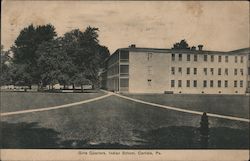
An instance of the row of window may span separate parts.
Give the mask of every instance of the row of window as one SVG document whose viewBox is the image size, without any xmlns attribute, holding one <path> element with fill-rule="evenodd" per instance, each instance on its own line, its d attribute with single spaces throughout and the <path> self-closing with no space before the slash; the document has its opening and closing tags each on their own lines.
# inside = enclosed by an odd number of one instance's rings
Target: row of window
<svg viewBox="0 0 250 161">
<path fill-rule="evenodd" d="M 183 68 L 181 67 L 171 67 L 171 74 L 174 75 L 176 74 L 177 71 L 179 74 L 182 74 L 183 70 Z M 215 73 L 215 69 L 213 68 L 203 68 L 203 71 L 204 75 L 208 75 L 210 72 L 210 75 L 214 75 Z M 192 71 L 192 73 L 195 75 L 197 75 L 198 69 L 196 68 L 192 68 L 188 67 L 187 69 L 186 67 L 186 74 L 189 74 L 187 75 L 191 74 L 191 69 Z M 218 68 L 217 73 L 218 75 L 222 75 L 223 73 L 221 72 L 224 72 L 224 75 L 228 75 L 229 73 L 229 69 L 227 68 L 224 69 L 224 71 L 222 71 L 222 68 Z M 237 69 L 236 67 L 234 70 L 234 75 L 239 75 L 237 74 L 244 75 L 244 71 L 243 68 Z"/>
<path fill-rule="evenodd" d="M 216 81 L 212 80 L 209 81 L 205 80 L 203 82 L 203 87 L 215 87 L 215 85 Z M 174 81 L 176 80 L 171 80 L 171 87 L 181 87 L 183 86 L 183 82 L 182 80 Z M 198 82 L 197 80 L 193 80 L 191 83 L 191 80 L 186 80 L 186 87 L 196 87 L 198 86 Z M 233 87 L 243 87 L 243 80 L 238 81 L 236 80 L 234 81 L 233 82 Z M 225 88 L 229 87 L 229 82 L 228 80 L 224 80 L 224 86 Z M 218 80 L 217 83 L 217 87 L 222 87 L 222 80 Z"/>
<path fill-rule="evenodd" d="M 185 54 L 186 56 L 186 61 L 191 61 L 191 56 L 193 56 L 192 60 L 194 61 L 198 61 L 198 55 L 196 54 Z M 219 55 L 217 59 L 218 62 L 223 62 L 221 61 L 228 62 L 229 62 L 229 56 L 227 55 L 225 56 Z M 238 63 L 239 60 L 241 64 L 242 63 L 244 62 L 244 56 L 234 56 L 234 62 L 237 63 Z M 178 55 L 178 60 L 181 61 L 182 61 L 183 57 L 183 54 L 172 54 L 172 61 L 175 61 L 176 59 L 176 55 Z M 206 61 L 204 62 L 209 61 L 209 59 L 208 55 L 203 55 L 203 60 Z M 215 61 L 215 55 L 210 55 L 210 61 L 213 62 Z"/>
</svg>

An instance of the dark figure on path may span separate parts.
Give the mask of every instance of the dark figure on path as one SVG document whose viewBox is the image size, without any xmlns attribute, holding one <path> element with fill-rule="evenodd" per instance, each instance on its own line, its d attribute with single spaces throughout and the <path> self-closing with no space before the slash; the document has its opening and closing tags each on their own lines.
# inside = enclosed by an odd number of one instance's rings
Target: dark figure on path
<svg viewBox="0 0 250 161">
<path fill-rule="evenodd" d="M 199 129 L 200 133 L 200 144 L 201 148 L 206 148 L 208 147 L 209 133 L 209 126 L 208 117 L 206 113 L 207 112 L 204 112 L 201 118 L 200 127 Z"/>
</svg>

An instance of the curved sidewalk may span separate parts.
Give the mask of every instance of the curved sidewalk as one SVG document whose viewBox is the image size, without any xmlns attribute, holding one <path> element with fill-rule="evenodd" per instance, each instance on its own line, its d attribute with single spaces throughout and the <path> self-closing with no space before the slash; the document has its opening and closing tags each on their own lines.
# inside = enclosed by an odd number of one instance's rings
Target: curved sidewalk
<svg viewBox="0 0 250 161">
<path fill-rule="evenodd" d="M 163 108 L 180 112 L 188 113 L 192 114 L 201 115 L 204 113 L 199 111 L 190 110 L 174 107 L 164 105 L 148 102 L 142 100 L 136 99 L 129 97 L 125 96 L 115 93 L 103 90 L 101 90 L 108 94 L 106 94 L 106 95 L 90 99 L 78 102 L 67 104 L 57 106 L 42 108 L 35 109 L 25 110 L 10 112 L 1 113 L 0 115 L 1 117 L 6 116 L 22 114 L 35 112 L 39 112 L 53 110 L 64 108 L 68 108 L 69 107 L 83 104 L 100 100 L 113 95 L 125 99 L 139 103 L 140 103 L 157 107 Z M 207 113 L 208 116 L 212 117 L 225 119 L 237 121 L 248 122 L 249 124 L 250 120 L 249 119 L 237 117 L 230 116 L 217 114 L 211 113 Z"/>
<path fill-rule="evenodd" d="M 125 99 L 139 103 L 140 103 L 153 106 L 167 109 L 181 112 L 193 114 L 199 115 L 203 115 L 203 112 L 198 111 L 190 110 L 174 107 L 164 105 L 148 102 L 142 100 L 136 99 L 122 95 L 115 93 L 112 94 L 115 95 L 121 98 Z M 249 124 L 250 120 L 249 119 L 237 117 L 230 116 L 217 114 L 211 113 L 207 113 L 208 116 L 212 117 L 225 119 L 237 121 L 248 122 Z M 103 91 L 109 93 L 111 92 L 105 91 Z"/>
<path fill-rule="evenodd" d="M 39 112 L 53 110 L 64 108 L 68 108 L 69 107 L 83 104 L 96 101 L 102 99 L 103 99 L 112 95 L 112 93 L 108 93 L 106 92 L 107 94 L 102 96 L 86 100 L 78 102 L 72 103 L 56 106 L 49 107 L 43 108 L 39 108 L 27 110 L 22 110 L 18 111 L 10 112 L 1 113 L 0 115 L 1 117 L 6 116 L 15 115 L 29 113 L 35 112 Z"/>
</svg>

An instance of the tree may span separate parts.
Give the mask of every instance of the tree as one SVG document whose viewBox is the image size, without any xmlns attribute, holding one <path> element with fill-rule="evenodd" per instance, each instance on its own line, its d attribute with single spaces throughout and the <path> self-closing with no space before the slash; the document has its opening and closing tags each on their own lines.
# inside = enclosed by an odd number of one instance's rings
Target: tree
<svg viewBox="0 0 250 161">
<path fill-rule="evenodd" d="M 41 73 L 41 78 L 40 82 L 42 86 L 48 85 L 52 85 L 52 86 L 57 83 L 64 84 L 62 85 L 66 85 L 70 82 L 70 78 L 74 75 L 72 75 L 74 67 L 74 65 L 71 59 L 69 58 L 65 49 L 63 46 L 63 42 L 61 38 L 58 38 L 58 39 L 45 42 L 39 45 L 37 52 L 36 50 L 36 55 L 38 55 L 38 61 L 37 61 L 40 72 L 39 70 L 40 75 Z"/>
<path fill-rule="evenodd" d="M 99 85 L 100 81 L 99 80 L 99 72 L 101 65 L 104 60 L 109 55 L 109 51 L 108 50 L 105 46 L 101 46 L 99 45 L 98 34 L 99 29 L 94 27 L 89 27 L 91 26 L 87 27 L 83 34 L 83 36 L 80 43 L 83 47 L 83 51 L 85 54 L 85 56 L 83 60 L 84 64 L 83 65 L 84 69 L 86 72 L 86 78 L 90 80 L 93 83 L 94 87 L 100 86 Z"/>
<path fill-rule="evenodd" d="M 98 28 L 88 27 L 83 31 L 76 29 L 69 32 L 65 33 L 63 37 L 56 38 L 56 33 L 54 27 L 50 25 L 39 26 L 35 27 L 31 25 L 23 29 L 18 36 L 12 49 L 14 54 L 12 74 L 13 79 L 16 84 L 21 84 L 25 85 L 38 84 L 39 86 L 52 85 L 56 83 L 59 83 L 65 86 L 71 84 L 74 86 L 76 84 L 81 86 L 91 81 L 93 85 L 99 85 L 99 71 L 104 60 L 110 55 L 108 48 L 99 44 L 98 35 Z"/>
<path fill-rule="evenodd" d="M 91 81 L 93 85 L 97 86 L 99 83 L 99 77 L 98 73 L 102 64 L 103 61 L 110 55 L 107 47 L 99 45 L 98 34 L 98 28 L 91 27 L 87 27 L 85 31 L 83 32 L 77 29 L 78 30 L 73 30 L 65 34 L 63 38 L 64 39 L 66 51 L 68 55 L 71 59 L 75 65 L 75 69 L 76 73 L 75 74 L 72 78 L 72 82 L 78 82 L 79 84 L 79 79 L 82 78 L 83 80 L 86 79 Z"/>
<path fill-rule="evenodd" d="M 181 41 L 174 44 L 172 49 L 178 49 L 176 50 L 184 49 L 188 49 L 189 51 L 190 48 L 188 44 L 184 38 L 182 41 L 181 39 Z"/>
<path fill-rule="evenodd" d="M 10 77 L 11 62 L 12 60 L 10 56 L 10 51 L 4 51 L 3 45 L 1 45 L 1 55 L 0 59 L 1 63 L 1 80 L 0 78 L 1 85 L 4 85 L 11 84 L 11 75 Z"/>
<path fill-rule="evenodd" d="M 100 58 L 101 66 L 102 68 L 104 64 L 104 60 L 108 58 L 110 55 L 109 49 L 105 46 L 99 46 L 99 52 Z"/>
<path fill-rule="evenodd" d="M 22 72 L 18 72 L 19 74 L 23 74 L 23 76 L 18 77 L 21 78 L 28 77 L 31 79 L 28 81 L 22 80 L 25 84 L 30 85 L 34 83 L 39 83 L 40 79 L 40 73 L 38 73 L 38 64 L 37 66 L 38 55 L 36 55 L 36 51 L 39 45 L 44 42 L 49 41 L 54 39 L 57 35 L 53 26 L 49 24 L 35 27 L 32 24 L 22 30 L 16 40 L 14 46 L 10 49 L 13 51 L 14 55 L 13 54 L 14 57 L 13 62 L 18 66 L 22 66 Z"/>
</svg>

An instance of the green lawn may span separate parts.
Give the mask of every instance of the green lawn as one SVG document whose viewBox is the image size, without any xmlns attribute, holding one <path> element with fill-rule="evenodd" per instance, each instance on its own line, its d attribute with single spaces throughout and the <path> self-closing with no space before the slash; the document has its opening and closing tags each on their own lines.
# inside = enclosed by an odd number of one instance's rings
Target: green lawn
<svg viewBox="0 0 250 161">
<path fill-rule="evenodd" d="M 200 116 L 191 114 L 183 113 L 141 104 L 130 101 L 115 96 L 111 96 L 104 99 L 86 104 L 63 109 L 40 112 L 1 117 L 2 138 L 2 148 L 148 148 L 173 149 L 200 148 L 199 139 L 199 133 L 198 129 L 200 122 Z M 229 149 L 233 148 L 242 149 L 249 149 L 249 124 L 245 122 L 233 121 L 223 119 L 209 118 L 210 130 L 209 148 L 224 148 Z"/>
<path fill-rule="evenodd" d="M 149 102 L 176 107 L 182 108 L 185 109 L 194 110 L 203 112 L 207 112 L 225 115 L 240 117 L 245 118 L 249 118 L 249 108 L 250 98 L 249 96 L 237 95 L 196 95 L 174 94 L 176 95 L 168 94 L 124 94 L 127 96 Z"/>
<path fill-rule="evenodd" d="M 93 93 L 50 93 L 30 92 L 1 92 L 1 112 L 10 112 L 14 111 L 30 109 L 41 108 L 45 107 L 61 105 L 80 101 L 100 96 L 104 94 L 103 92 Z"/>
</svg>

